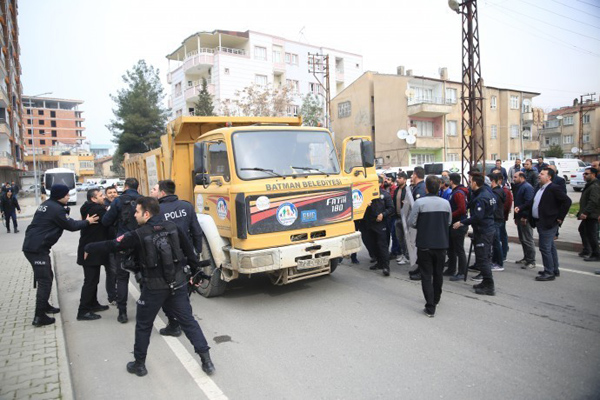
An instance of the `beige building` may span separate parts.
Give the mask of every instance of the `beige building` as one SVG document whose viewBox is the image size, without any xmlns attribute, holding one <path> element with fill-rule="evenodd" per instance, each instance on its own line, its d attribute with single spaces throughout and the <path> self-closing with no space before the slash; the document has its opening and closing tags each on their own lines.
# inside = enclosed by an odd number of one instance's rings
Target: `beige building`
<svg viewBox="0 0 600 400">
<path fill-rule="evenodd" d="M 101 177 L 108 178 L 117 177 L 113 170 L 113 156 L 106 156 L 101 158 L 96 158 L 94 162 L 95 164 L 96 175 Z"/>
<path fill-rule="evenodd" d="M 396 75 L 368 72 L 364 74 L 332 100 L 332 127 L 338 149 L 345 137 L 352 135 L 370 135 L 375 143 L 376 156 L 383 167 L 417 165 L 429 162 L 460 161 L 462 151 L 461 114 L 461 82 L 447 80 L 447 68 L 441 68 L 439 78 L 413 76 L 409 69 L 405 74 L 404 67 L 399 67 Z M 500 158 L 504 160 L 535 156 L 539 151 L 539 142 L 537 138 L 537 128 L 533 123 L 532 98 L 540 94 L 502 88 L 484 87 L 484 116 L 486 140 L 485 155 L 488 160 Z M 408 130 L 412 127 L 417 128 L 416 141 L 413 145 L 397 137 L 400 130 Z"/>
<path fill-rule="evenodd" d="M 83 182 L 88 178 L 95 176 L 94 161 L 94 156 L 91 152 L 79 151 L 61 151 L 58 147 L 53 147 L 45 150 L 43 154 L 36 154 L 36 160 L 37 168 L 40 175 L 46 170 L 54 168 L 65 168 L 73 170 L 78 178 L 78 182 Z M 33 171 L 33 155 L 28 155 L 25 158 L 29 171 Z"/>
<path fill-rule="evenodd" d="M 564 153 L 564 158 L 572 158 L 579 157 L 583 160 L 589 162 L 597 160 L 600 153 L 600 102 L 590 102 L 582 105 L 578 104 L 568 107 L 563 107 L 548 114 L 548 118 L 541 132 L 541 147 L 542 151 L 548 151 L 551 146 L 557 145 L 561 147 Z M 581 132 L 583 132 L 582 142 L 580 142 Z"/>
</svg>

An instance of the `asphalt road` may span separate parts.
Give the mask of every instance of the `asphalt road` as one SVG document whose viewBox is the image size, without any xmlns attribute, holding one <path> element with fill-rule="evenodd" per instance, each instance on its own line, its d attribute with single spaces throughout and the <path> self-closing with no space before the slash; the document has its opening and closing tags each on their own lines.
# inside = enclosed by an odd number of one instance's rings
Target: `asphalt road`
<svg viewBox="0 0 600 400">
<path fill-rule="evenodd" d="M 482 399 L 598 399 L 600 391 L 599 371 L 600 361 L 600 277 L 593 274 L 600 266 L 582 262 L 575 253 L 559 252 L 562 274 L 555 282 L 534 282 L 535 271 L 522 270 L 512 262 L 505 263 L 506 270 L 495 274 L 497 289 L 496 297 L 475 296 L 470 283 L 445 282 L 443 295 L 435 318 L 427 318 L 422 312 L 424 302 L 419 283 L 408 280 L 407 267 L 392 265 L 392 276 L 388 278 L 369 270 L 366 255 L 360 252 L 361 264 L 354 266 L 345 261 L 332 275 L 281 287 L 272 286 L 268 280 L 259 276 L 234 282 L 223 297 L 209 299 L 192 295 L 194 312 L 208 339 L 217 371 L 210 380 L 199 370 L 197 358 L 185 337 L 165 339 L 153 331 L 147 362 L 148 376 L 139 378 L 126 372 L 125 364 L 132 360 L 135 308 L 133 300 L 129 302 L 130 323 L 120 325 L 116 320 L 117 312 L 112 306 L 99 321 L 83 322 L 75 320 L 83 276 L 81 268 L 74 263 L 79 234 L 66 232 L 55 248 L 58 289 L 75 397 L 89 399 L 186 397 L 220 399 Z M 28 220 L 20 221 L 21 234 L 0 235 L 4 249 L 20 246 Z M 519 259 L 522 254 L 517 245 L 512 245 L 508 260 Z M 100 303 L 106 303 L 106 294 L 101 284 L 99 295 Z"/>
</svg>

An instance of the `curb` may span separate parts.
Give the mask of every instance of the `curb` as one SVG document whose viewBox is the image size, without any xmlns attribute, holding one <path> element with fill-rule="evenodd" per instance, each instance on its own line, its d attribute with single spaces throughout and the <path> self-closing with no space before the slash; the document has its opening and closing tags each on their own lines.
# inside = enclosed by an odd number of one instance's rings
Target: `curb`
<svg viewBox="0 0 600 400">
<path fill-rule="evenodd" d="M 74 398 L 73 387 L 71 377 L 70 365 L 66 349 L 66 343 L 64 333 L 62 317 L 62 309 L 55 323 L 56 327 L 57 352 L 61 399 L 66 400 L 73 400 Z M 58 280 L 58 276 L 56 268 L 55 252 L 51 250 L 51 258 L 55 276 L 53 281 L 52 296 L 53 301 L 60 307 L 58 296 L 58 289 L 57 284 Z"/>
<path fill-rule="evenodd" d="M 557 250 L 569 251 L 574 252 L 581 252 L 583 249 L 583 245 L 580 243 L 569 242 L 560 240 L 555 240 L 554 242 Z M 512 243 L 520 243 L 518 237 L 512 236 L 508 236 L 508 241 Z M 539 239 L 534 239 L 536 246 L 539 246 Z"/>
</svg>

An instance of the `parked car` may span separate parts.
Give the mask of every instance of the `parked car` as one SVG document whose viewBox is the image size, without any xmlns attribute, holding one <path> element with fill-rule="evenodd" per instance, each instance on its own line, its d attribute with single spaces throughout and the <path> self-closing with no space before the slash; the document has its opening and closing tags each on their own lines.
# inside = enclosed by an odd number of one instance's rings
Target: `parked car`
<svg viewBox="0 0 600 400">
<path fill-rule="evenodd" d="M 29 185 L 29 186 L 22 189 L 23 192 L 26 193 L 31 194 L 35 193 L 35 185 Z M 41 191 L 41 185 L 37 185 L 38 186 L 38 191 L 42 192 Z"/>
<path fill-rule="evenodd" d="M 117 182 L 115 186 L 116 186 L 117 192 L 118 194 L 122 194 L 122 193 L 124 189 L 124 183 L 126 183 L 122 180 L 121 180 Z"/>
<path fill-rule="evenodd" d="M 582 167 L 579 171 L 570 174 L 570 184 L 574 191 L 578 192 L 582 191 L 585 186 L 586 183 L 583 176 L 584 170 Z"/>
<path fill-rule="evenodd" d="M 570 180 L 571 174 L 576 174 L 580 168 L 585 168 L 586 164 L 582 161 L 578 159 L 570 158 L 572 159 L 562 158 L 548 158 L 543 161 L 549 164 L 556 165 L 558 174 L 564 178 L 568 184 Z"/>
</svg>

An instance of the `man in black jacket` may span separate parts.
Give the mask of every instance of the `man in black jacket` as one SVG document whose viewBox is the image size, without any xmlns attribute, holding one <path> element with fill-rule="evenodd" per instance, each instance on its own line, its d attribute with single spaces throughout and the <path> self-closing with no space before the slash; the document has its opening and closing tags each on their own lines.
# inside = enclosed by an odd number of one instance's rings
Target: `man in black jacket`
<svg viewBox="0 0 600 400">
<path fill-rule="evenodd" d="M 418 249 L 418 262 L 421 273 L 421 280 L 422 290 L 426 301 L 424 312 L 428 317 L 433 317 L 441 297 L 443 280 L 443 270 L 446 252 L 449 246 L 449 227 L 452 221 L 452 213 L 450 203 L 446 200 L 437 196 L 440 186 L 440 179 L 434 176 L 428 176 L 425 182 L 427 195 L 416 200 L 409 216 L 409 225 L 417 230 L 416 244 Z"/>
<path fill-rule="evenodd" d="M 98 215 L 89 216 L 84 220 L 78 221 L 70 219 L 66 205 L 69 200 L 69 189 L 66 185 L 56 184 L 51 187 L 51 197 L 40 205 L 35 213 L 32 221 L 26 231 L 22 251 L 32 266 L 34 274 L 34 281 L 37 282 L 36 307 L 33 325 L 38 327 L 54 323 L 55 319 L 47 316 L 46 313 L 59 313 L 59 309 L 51 306 L 48 302 L 50 296 L 53 277 L 51 262 L 49 253 L 52 246 L 58 241 L 64 230 L 76 231 L 98 222 Z"/>
<path fill-rule="evenodd" d="M 571 199 L 562 191 L 560 187 L 551 181 L 555 172 L 552 169 L 546 168 L 539 175 L 540 186 L 536 192 L 533 199 L 521 207 L 516 207 L 514 212 L 518 213 L 522 210 L 530 212 L 531 225 L 537 228 L 539 239 L 539 248 L 542 258 L 544 266 L 544 270 L 540 275 L 536 277 L 536 281 L 551 281 L 560 276 L 558 256 L 554 240 L 557 231 L 566 216 L 571 205 Z"/>
<path fill-rule="evenodd" d="M 21 213 L 21 210 L 18 201 L 16 197 L 11 190 L 7 191 L 5 196 L 0 199 L 1 203 L 1 207 L 2 213 L 6 221 L 7 232 L 10 233 L 10 220 L 12 219 L 13 223 L 14 233 L 19 233 L 17 221 L 17 217 L 16 212 Z"/>
<path fill-rule="evenodd" d="M 390 235 L 387 226 L 388 226 L 387 219 L 395 212 L 390 193 L 384 190 L 380 190 L 380 197 L 374 199 L 366 209 L 363 221 L 365 230 L 363 239 L 366 243 L 366 247 L 375 253 L 377 263 L 369 268 L 373 270 L 382 268 L 384 276 L 389 276 L 390 272 L 389 267 L 389 245 Z"/>
<path fill-rule="evenodd" d="M 187 292 L 187 280 L 183 269 L 187 260 L 193 272 L 202 266 L 196 258 L 192 247 L 186 235 L 172 222 L 161 220 L 159 204 L 156 199 L 151 197 L 139 197 L 136 202 L 135 216 L 140 228 L 123 234 L 114 240 L 88 244 L 84 251 L 90 255 L 102 252 L 111 252 L 127 250 L 133 250 L 138 256 L 142 281 L 141 294 L 137 304 L 134 353 L 135 361 L 127 364 L 127 371 L 140 377 L 147 374 L 145 362 L 154 320 L 162 306 L 176 317 L 194 348 L 201 358 L 203 371 L 210 375 L 215 369 L 210 357 L 208 343 L 198 323 L 194 317 Z"/>
<path fill-rule="evenodd" d="M 127 232 L 135 230 L 138 227 L 134 217 L 135 209 L 135 201 L 140 196 L 137 190 L 139 183 L 136 178 L 126 178 L 124 185 L 124 190 L 121 196 L 120 196 L 113 201 L 101 221 L 104 226 L 109 227 L 116 224 L 116 235 L 120 236 Z M 128 255 L 121 252 L 116 255 L 117 265 L 116 275 L 117 293 L 117 305 L 119 312 L 117 320 L 121 323 L 128 323 L 127 310 L 128 287 L 130 274 L 124 267 L 124 263 L 128 262 Z"/>
<path fill-rule="evenodd" d="M 501 236 L 501 231 L 505 228 L 504 211 L 504 204 L 506 200 L 506 195 L 502 187 L 502 175 L 499 173 L 493 173 L 488 175 L 491 182 L 492 193 L 494 194 L 496 201 L 496 205 L 494 215 L 495 234 L 494 235 L 493 249 L 492 264 L 491 269 L 495 272 L 503 271 L 503 250 Z"/>
<path fill-rule="evenodd" d="M 580 204 L 580 208 L 577 216 L 580 221 L 579 232 L 582 240 L 583 250 L 579 255 L 584 257 L 584 261 L 600 261 L 600 255 L 598 243 L 598 218 L 600 215 L 600 181 L 597 181 L 598 169 L 588 167 L 583 173 L 586 184 L 581 195 Z"/>
<path fill-rule="evenodd" d="M 531 159 L 527 159 L 524 164 L 524 168 L 522 172 L 524 173 L 526 181 L 535 189 L 538 185 L 538 174 L 537 170 L 533 167 L 533 164 Z"/>
<path fill-rule="evenodd" d="M 84 259 L 84 247 L 89 243 L 108 240 L 108 228 L 100 224 L 94 224 L 82 229 L 77 254 L 77 263 L 83 267 L 84 278 L 77 317 L 78 321 L 88 321 L 98 319 L 102 317 L 94 312 L 107 310 L 109 306 L 99 304 L 97 297 L 97 290 L 100 277 L 100 273 L 101 265 L 108 265 L 108 256 L 105 252 Z M 98 189 L 91 189 L 87 191 L 87 201 L 80 207 L 81 218 L 84 219 L 91 215 L 96 215 L 101 219 L 106 212 L 104 204 L 104 194 Z"/>
</svg>

